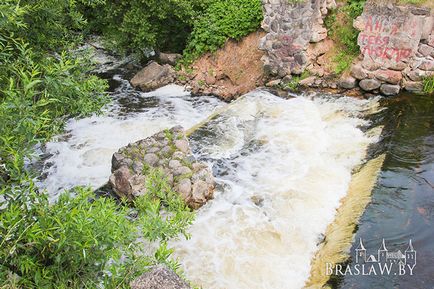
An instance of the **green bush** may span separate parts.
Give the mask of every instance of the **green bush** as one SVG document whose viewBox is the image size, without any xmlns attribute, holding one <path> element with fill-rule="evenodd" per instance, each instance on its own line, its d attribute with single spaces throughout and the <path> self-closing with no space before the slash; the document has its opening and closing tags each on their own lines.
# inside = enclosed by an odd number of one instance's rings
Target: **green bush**
<svg viewBox="0 0 434 289">
<path fill-rule="evenodd" d="M 99 3 L 90 5 L 81 5 L 81 9 L 89 20 L 90 26 L 90 31 L 103 34 L 106 40 L 106 44 L 112 48 L 122 53 L 134 52 L 143 56 L 143 52 L 152 49 L 159 51 L 181 52 L 185 46 L 188 37 L 191 31 L 194 20 L 198 17 L 211 2 L 217 0 L 131 0 L 127 1 L 107 0 L 103 0 Z"/>
<path fill-rule="evenodd" d="M 112 199 L 95 197 L 89 189 L 77 188 L 61 195 L 57 202 L 50 203 L 46 194 L 38 190 L 34 183 L 35 175 L 25 167 L 25 161 L 31 158 L 35 145 L 42 144 L 61 131 L 66 120 L 71 117 L 82 117 L 97 112 L 108 100 L 106 93 L 107 82 L 89 73 L 93 69 L 86 54 L 74 51 L 82 36 L 82 29 L 86 29 L 86 21 L 77 8 L 86 4 L 95 7 L 102 4 L 104 0 L 62 1 L 47 0 L 35 1 L 4 0 L 0 4 L 0 258 L 0 288 L 128 288 L 129 281 L 155 263 L 162 262 L 177 270 L 177 263 L 169 259 L 171 252 L 166 245 L 166 240 L 181 234 L 187 235 L 185 230 L 192 222 L 194 215 L 168 186 L 160 172 L 150 170 L 147 186 L 149 194 L 135 201 L 136 209 L 132 209 L 124 203 L 118 204 Z M 161 246 L 153 256 L 144 255 L 138 240 L 160 242 Z"/>
<path fill-rule="evenodd" d="M 19 288 L 95 288 L 102 284 L 107 288 L 127 287 L 129 281 L 146 270 L 148 266 L 160 262 L 165 263 L 176 270 L 178 266 L 176 262 L 169 260 L 172 251 L 167 249 L 165 241 L 181 233 L 187 236 L 186 229 L 193 221 L 194 215 L 175 192 L 171 190 L 161 172 L 153 170 L 148 176 L 147 188 L 148 194 L 135 200 L 135 211 L 124 205 L 120 206 L 111 198 L 95 198 L 91 190 L 78 188 L 69 193 L 62 194 L 57 202 L 50 204 L 46 195 L 37 192 L 32 183 L 22 191 L 16 188 L 14 191 L 3 189 L 0 194 L 7 202 L 2 203 L 0 218 L 0 286 L 9 286 Z M 143 245 L 138 241 L 143 237 L 149 241 L 162 241 L 161 246 L 153 256 L 144 255 L 140 250 Z"/>
<path fill-rule="evenodd" d="M 205 13 L 194 22 L 193 30 L 184 53 L 184 62 L 190 62 L 201 55 L 207 52 L 213 52 L 222 46 L 230 38 L 237 40 L 246 35 L 258 29 L 263 18 L 262 9 L 262 5 L 260 0 L 230 0 L 224 1 L 220 0 L 213 3 L 206 9 Z"/>
</svg>

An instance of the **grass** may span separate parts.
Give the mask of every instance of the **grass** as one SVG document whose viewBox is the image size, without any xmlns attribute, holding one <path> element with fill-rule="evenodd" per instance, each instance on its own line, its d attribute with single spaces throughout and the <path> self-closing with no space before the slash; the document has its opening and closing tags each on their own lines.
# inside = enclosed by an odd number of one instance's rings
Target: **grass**
<svg viewBox="0 0 434 289">
<path fill-rule="evenodd" d="M 424 93 L 431 94 L 433 94 L 434 92 L 434 75 L 430 75 L 432 76 L 425 77 L 423 80 L 423 89 Z"/>
<path fill-rule="evenodd" d="M 301 80 L 305 79 L 310 76 L 310 74 L 306 69 L 301 75 L 293 76 L 290 81 L 284 84 L 283 83 L 282 89 L 288 89 L 294 91 L 298 89 L 299 85 Z"/>
<path fill-rule="evenodd" d="M 332 56 L 332 68 L 336 74 L 340 75 L 348 69 L 350 68 L 352 62 L 360 53 L 359 47 L 357 43 L 358 31 L 353 26 L 353 20 L 362 13 L 365 1 L 363 0 L 349 0 L 344 2 L 344 5 L 330 12 L 325 19 L 325 26 L 327 29 L 329 38 L 333 40 L 336 45 L 336 52 L 334 56 Z"/>
</svg>

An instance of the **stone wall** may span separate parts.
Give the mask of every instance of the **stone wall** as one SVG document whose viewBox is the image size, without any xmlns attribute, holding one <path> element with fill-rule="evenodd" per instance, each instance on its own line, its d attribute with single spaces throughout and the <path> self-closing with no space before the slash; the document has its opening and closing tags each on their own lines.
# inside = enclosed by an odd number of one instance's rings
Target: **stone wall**
<svg viewBox="0 0 434 289">
<path fill-rule="evenodd" d="M 264 19 L 261 27 L 267 32 L 260 45 L 260 49 L 264 50 L 266 54 L 263 56 L 264 68 L 266 74 L 273 76 L 282 77 L 293 74 L 301 74 L 311 62 L 307 50 L 310 43 L 317 43 L 327 38 L 327 31 L 323 24 L 323 19 L 330 9 L 336 6 L 335 0 L 320 0 L 298 1 L 291 2 L 291 0 L 262 0 L 264 12 Z"/>
<path fill-rule="evenodd" d="M 365 6 L 363 14 L 354 21 L 354 27 L 360 31 L 358 39 L 361 55 L 351 68 L 351 76 L 358 80 L 361 88 L 366 91 L 380 92 L 386 95 L 393 95 L 398 93 L 402 87 L 409 91 L 422 91 L 422 78 L 434 74 L 434 15 L 429 8 L 406 6 L 398 6 L 392 3 L 377 5 L 375 1 L 368 1 Z"/>
</svg>

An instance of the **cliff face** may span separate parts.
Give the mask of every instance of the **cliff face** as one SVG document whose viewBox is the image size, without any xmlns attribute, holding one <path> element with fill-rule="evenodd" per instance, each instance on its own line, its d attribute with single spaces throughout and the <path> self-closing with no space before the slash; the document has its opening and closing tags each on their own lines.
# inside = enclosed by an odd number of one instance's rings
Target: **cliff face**
<svg viewBox="0 0 434 289">
<path fill-rule="evenodd" d="M 240 41 L 230 40 L 225 44 L 225 46 L 214 53 L 207 53 L 192 64 L 193 72 L 185 77 L 189 77 L 188 83 L 193 93 L 214 94 L 226 100 L 230 100 L 248 92 L 263 84 L 263 64 L 260 58 L 265 54 L 258 49 L 260 41 L 266 34 L 262 31 L 251 33 Z"/>
</svg>

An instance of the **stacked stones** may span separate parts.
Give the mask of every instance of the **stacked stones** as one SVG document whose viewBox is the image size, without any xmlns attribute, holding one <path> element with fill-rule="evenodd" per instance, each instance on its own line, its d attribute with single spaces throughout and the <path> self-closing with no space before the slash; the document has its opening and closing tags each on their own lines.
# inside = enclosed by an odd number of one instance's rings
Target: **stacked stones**
<svg viewBox="0 0 434 289">
<path fill-rule="evenodd" d="M 188 141 L 182 127 L 176 126 L 169 130 L 165 130 L 145 139 L 138 141 L 120 149 L 112 158 L 112 173 L 109 180 L 109 184 L 117 195 L 121 197 L 125 197 L 131 200 L 138 196 L 146 194 L 146 182 L 147 176 L 152 169 L 157 169 L 163 172 L 168 182 L 175 191 L 179 193 L 181 197 L 189 207 L 196 209 L 200 207 L 212 198 L 215 186 L 215 182 L 212 173 L 206 164 L 196 161 L 190 150 Z"/>
<path fill-rule="evenodd" d="M 336 7 L 335 0 L 326 0 L 296 1 L 293 3 L 287 0 L 262 0 L 264 11 L 264 19 L 261 27 L 267 32 L 260 45 L 260 49 L 264 50 L 266 53 L 262 59 L 264 63 L 264 69 L 267 75 L 282 77 L 293 74 L 301 74 L 309 63 L 308 55 L 306 51 L 310 43 L 316 43 L 324 40 L 327 36 L 327 31 L 323 24 L 323 17 L 328 14 L 328 9 Z"/>
<path fill-rule="evenodd" d="M 423 90 L 423 79 L 434 74 L 434 17 L 429 8 L 389 5 L 377 5 L 373 0 L 366 4 L 363 14 L 355 20 L 354 27 L 361 31 L 358 38 L 358 43 L 361 49 L 361 55 L 356 63 L 351 67 L 351 75 L 353 81 L 347 79 L 347 83 L 353 83 L 354 87 L 357 82 L 362 90 L 373 92 L 380 92 L 385 95 L 393 95 L 398 94 L 401 88 L 414 92 L 419 92 Z"/>
</svg>

